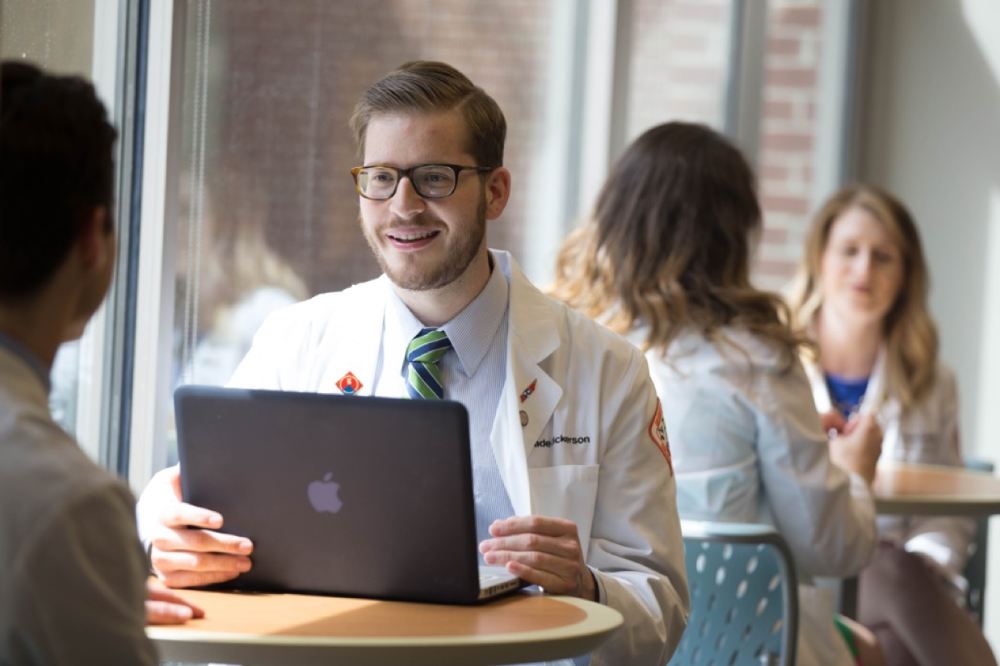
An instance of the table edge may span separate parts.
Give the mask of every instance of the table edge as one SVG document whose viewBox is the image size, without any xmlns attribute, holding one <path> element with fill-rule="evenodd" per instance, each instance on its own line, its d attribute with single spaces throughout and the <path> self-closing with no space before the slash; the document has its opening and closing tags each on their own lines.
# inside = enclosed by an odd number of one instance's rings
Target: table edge
<svg viewBox="0 0 1000 666">
<path fill-rule="evenodd" d="M 378 646 L 386 648 L 406 646 L 417 648 L 428 647 L 518 644 L 606 635 L 620 627 L 624 621 L 623 616 L 616 610 L 605 605 L 568 596 L 550 596 L 551 599 L 573 605 L 585 611 L 586 617 L 582 621 L 566 626 L 532 631 L 476 636 L 462 636 L 446 635 L 426 637 L 366 637 L 362 638 L 309 636 L 281 636 L 262 634 L 219 632 L 185 629 L 182 625 L 160 626 L 148 626 L 145 631 L 152 640 L 172 643 L 235 644 L 249 646 L 354 647 Z"/>
</svg>

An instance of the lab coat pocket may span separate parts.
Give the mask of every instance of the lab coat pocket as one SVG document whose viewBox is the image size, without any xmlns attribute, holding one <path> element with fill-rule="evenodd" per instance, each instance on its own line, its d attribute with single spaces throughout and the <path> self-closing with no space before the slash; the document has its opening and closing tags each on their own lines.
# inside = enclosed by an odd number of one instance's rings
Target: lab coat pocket
<svg viewBox="0 0 1000 666">
<path fill-rule="evenodd" d="M 595 507 L 600 465 L 561 465 L 541 468 L 532 468 L 528 469 L 532 500 L 532 513 L 536 515 L 558 517 L 573 521 L 577 527 L 579 539 L 586 560 Z"/>
</svg>

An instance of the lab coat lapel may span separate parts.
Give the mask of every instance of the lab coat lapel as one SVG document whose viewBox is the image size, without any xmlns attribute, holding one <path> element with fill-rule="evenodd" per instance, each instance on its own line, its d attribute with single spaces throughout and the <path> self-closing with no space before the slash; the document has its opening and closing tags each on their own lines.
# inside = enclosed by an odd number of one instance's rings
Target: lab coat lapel
<svg viewBox="0 0 1000 666">
<path fill-rule="evenodd" d="M 360 381 L 361 387 L 355 395 L 371 395 L 376 379 L 375 374 L 382 344 L 386 302 L 390 286 L 386 277 L 382 277 L 369 285 L 365 285 L 351 296 L 355 300 L 349 307 L 341 308 L 340 312 L 357 313 L 350 322 L 330 322 L 327 326 L 336 327 L 336 344 L 331 346 L 329 360 L 321 365 L 325 368 L 318 387 L 317 392 L 338 394 L 343 392 L 336 384 L 350 371 Z"/>
<path fill-rule="evenodd" d="M 885 359 L 886 353 L 884 343 L 879 348 L 875 364 L 869 378 L 865 393 L 862 400 L 861 413 L 879 414 L 882 409 L 886 400 L 886 379 Z"/>
<path fill-rule="evenodd" d="M 562 395 L 562 388 L 539 365 L 559 346 L 560 342 L 548 300 L 527 279 L 507 253 L 494 252 L 497 262 L 508 277 L 510 288 L 507 366 L 503 395 L 497 410 L 491 441 L 500 472 L 516 514 L 525 515 L 532 513 L 527 461 L 542 430 L 549 421 Z"/>
</svg>

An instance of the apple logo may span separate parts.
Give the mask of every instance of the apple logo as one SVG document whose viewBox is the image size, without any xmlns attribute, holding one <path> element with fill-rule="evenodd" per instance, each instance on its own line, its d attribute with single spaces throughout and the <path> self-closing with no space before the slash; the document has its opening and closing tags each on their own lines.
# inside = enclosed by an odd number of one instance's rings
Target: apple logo
<svg viewBox="0 0 1000 666">
<path fill-rule="evenodd" d="M 323 512 L 338 513 L 342 507 L 342 500 L 337 496 L 341 484 L 331 481 L 332 472 L 327 472 L 322 481 L 314 481 L 309 484 L 308 489 L 308 496 L 311 504 L 317 512 Z"/>
</svg>

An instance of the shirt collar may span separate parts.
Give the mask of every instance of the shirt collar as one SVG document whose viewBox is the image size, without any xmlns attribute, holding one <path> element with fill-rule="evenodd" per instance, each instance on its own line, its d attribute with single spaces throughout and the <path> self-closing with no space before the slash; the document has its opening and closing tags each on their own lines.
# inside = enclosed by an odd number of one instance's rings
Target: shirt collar
<svg viewBox="0 0 1000 666">
<path fill-rule="evenodd" d="M 51 385 L 49 372 L 39 358 L 31 351 L 26 347 L 11 337 L 1 332 L 0 333 L 0 347 L 7 349 L 11 353 L 25 362 L 39 377 L 47 393 L 51 390 Z"/>
<path fill-rule="evenodd" d="M 509 286 L 506 278 L 491 256 L 492 271 L 487 285 L 471 303 L 450 321 L 439 328 L 446 332 L 458 357 L 463 373 L 470 378 L 476 371 L 487 352 L 508 308 Z M 386 324 L 388 341 L 394 338 L 405 341 L 402 348 L 424 327 L 400 299 L 394 290 L 390 289 L 387 311 Z M 406 364 L 404 354 L 399 365 Z"/>
</svg>

